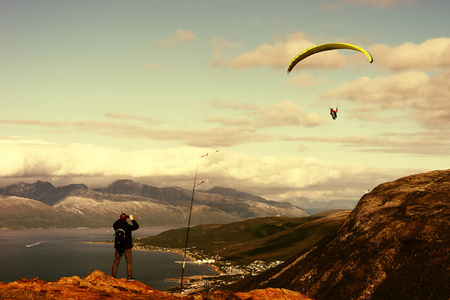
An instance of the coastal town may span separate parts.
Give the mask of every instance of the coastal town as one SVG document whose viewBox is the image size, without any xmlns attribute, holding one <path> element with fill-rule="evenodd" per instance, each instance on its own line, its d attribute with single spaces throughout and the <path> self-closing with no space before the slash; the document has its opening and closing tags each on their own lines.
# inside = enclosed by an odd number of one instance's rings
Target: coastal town
<svg viewBox="0 0 450 300">
<path fill-rule="evenodd" d="M 220 286 L 229 285 L 243 278 L 251 276 L 255 276 L 269 269 L 277 266 L 284 262 L 282 261 L 265 262 L 261 260 L 256 260 L 250 264 L 246 265 L 238 265 L 226 260 L 218 255 L 209 255 L 202 252 L 194 247 L 186 249 L 187 264 L 205 264 L 213 266 L 217 273 L 217 275 L 202 275 L 183 277 L 183 293 L 190 293 L 196 291 L 213 290 Z M 144 245 L 139 242 L 139 238 L 136 237 L 134 247 L 137 250 L 185 253 L 183 248 L 177 249 L 147 245 Z M 180 282 L 182 278 L 167 278 L 166 281 Z M 176 261 L 176 263 L 183 263 L 183 261 Z M 179 287 L 176 287 L 177 291 L 179 291 Z"/>
</svg>

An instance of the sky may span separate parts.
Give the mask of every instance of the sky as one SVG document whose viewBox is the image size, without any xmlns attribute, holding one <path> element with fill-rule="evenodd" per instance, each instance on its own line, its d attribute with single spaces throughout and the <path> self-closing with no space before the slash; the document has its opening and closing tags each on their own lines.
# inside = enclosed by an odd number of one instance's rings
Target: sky
<svg viewBox="0 0 450 300">
<path fill-rule="evenodd" d="M 0 0 L 0 187 L 19 182 L 49 181 L 55 186 L 82 182 L 92 188 L 111 184 L 114 180 L 125 179 L 160 187 L 173 186 L 192 189 L 197 170 L 197 183 L 208 179 L 196 189 L 208 189 L 217 186 L 232 188 L 274 200 L 295 203 L 299 197 L 314 201 L 357 200 L 379 184 L 417 173 L 450 168 L 450 18 L 450 2 L 446 0 L 353 0 L 291 1 L 251 0 L 243 1 L 71 0 Z M 312 46 L 334 42 L 350 43 L 363 47 L 373 55 L 373 63 L 369 63 L 362 53 L 347 50 L 324 52 L 301 62 L 287 75 L 287 68 L 295 56 Z M 339 106 L 338 118 L 334 121 L 329 114 L 329 107 Z"/>
</svg>

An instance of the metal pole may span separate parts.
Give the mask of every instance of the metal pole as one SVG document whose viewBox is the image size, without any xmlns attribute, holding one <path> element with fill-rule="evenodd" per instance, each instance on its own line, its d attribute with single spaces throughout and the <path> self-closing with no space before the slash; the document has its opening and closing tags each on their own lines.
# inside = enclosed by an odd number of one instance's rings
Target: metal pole
<svg viewBox="0 0 450 300">
<path fill-rule="evenodd" d="M 190 207 L 187 230 L 185 244 L 183 261 L 181 278 L 180 287 L 180 293 L 182 293 L 183 285 L 183 281 L 185 268 L 187 252 L 188 240 L 190 227 L 192 211 L 194 198 L 196 183 L 198 168 L 199 163 L 200 159 L 199 159 L 197 163 L 195 174 L 193 187 L 191 200 Z M 205 156 L 205 155 L 201 157 L 199 158 L 201 158 Z"/>
<path fill-rule="evenodd" d="M 194 198 L 197 176 L 199 163 L 201 158 L 208 156 L 209 153 L 205 153 L 207 154 L 203 155 L 198 159 L 195 173 L 191 199 L 189 215 L 188 222 L 186 237 L 183 261 L 181 278 L 180 287 L 180 293 L 182 293 L 183 285 L 184 274 L 186 261 L 187 251 L 189 233 L 191 220 L 192 211 Z M 207 180 L 203 180 L 199 185 L 205 182 L 210 182 Z M 215 153 L 216 153 L 220 150 L 216 150 Z"/>
</svg>

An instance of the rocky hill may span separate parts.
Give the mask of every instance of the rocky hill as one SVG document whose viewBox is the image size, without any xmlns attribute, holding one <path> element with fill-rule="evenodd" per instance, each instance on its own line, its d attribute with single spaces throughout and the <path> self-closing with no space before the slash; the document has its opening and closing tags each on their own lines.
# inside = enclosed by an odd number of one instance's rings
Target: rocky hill
<svg viewBox="0 0 450 300">
<path fill-rule="evenodd" d="M 232 290 L 242 291 L 268 287 L 285 288 L 301 292 L 315 299 L 450 299 L 450 170 L 413 175 L 379 185 L 371 192 L 363 196 L 356 207 L 334 235 L 299 253 L 281 265 L 253 279 L 233 285 Z"/>
<path fill-rule="evenodd" d="M 90 189 L 83 184 L 54 187 L 51 183 L 39 181 L 33 184 L 21 183 L 8 186 L 0 190 L 0 228 L 48 228 L 89 227 L 109 227 L 117 218 L 121 212 L 135 215 L 141 226 L 185 226 L 187 222 L 192 191 L 174 187 L 165 187 L 161 188 L 145 185 L 128 180 L 120 180 L 113 183 L 108 187 L 100 189 Z M 257 217 L 274 216 L 302 217 L 308 215 L 305 211 L 288 203 L 269 201 L 259 197 L 235 191 L 234 195 L 229 195 L 230 191 L 219 188 L 215 191 L 203 192 L 196 192 L 192 218 L 192 224 L 218 223 L 228 223 Z"/>
<path fill-rule="evenodd" d="M 169 300 L 203 300 L 211 299 L 218 300 L 242 300 L 246 299 L 261 300 L 301 300 L 312 299 L 305 296 L 300 293 L 284 289 L 272 289 L 258 290 L 241 293 L 236 293 L 224 291 L 204 292 L 196 294 L 188 295 L 164 293 L 150 287 L 139 281 L 129 282 L 125 279 L 117 279 L 97 270 L 89 274 L 83 279 L 77 276 L 69 277 L 64 277 L 57 281 L 53 282 L 47 282 L 37 279 L 23 279 L 15 282 L 7 283 L 0 283 L 0 294 L 2 299 L 55 299 L 59 300 L 74 299 L 89 299 L 93 300 L 108 299 L 122 299 L 126 300 L 130 299 Z"/>
</svg>

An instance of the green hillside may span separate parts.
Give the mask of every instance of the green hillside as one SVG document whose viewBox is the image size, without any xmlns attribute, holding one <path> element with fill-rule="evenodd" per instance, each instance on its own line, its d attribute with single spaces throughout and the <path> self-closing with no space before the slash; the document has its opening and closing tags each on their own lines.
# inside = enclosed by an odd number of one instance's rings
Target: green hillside
<svg viewBox="0 0 450 300">
<path fill-rule="evenodd" d="M 219 255 L 236 264 L 248 264 L 258 259 L 266 261 L 283 260 L 314 244 L 325 236 L 335 231 L 348 215 L 350 210 L 334 211 L 301 218 L 275 217 L 258 218 L 222 225 L 213 224 L 195 226 L 190 229 L 188 248 L 202 250 L 204 254 Z M 146 246 L 153 246 L 179 249 L 184 248 L 186 235 L 186 227 L 167 231 L 157 235 L 139 239 L 139 244 Z"/>
</svg>

